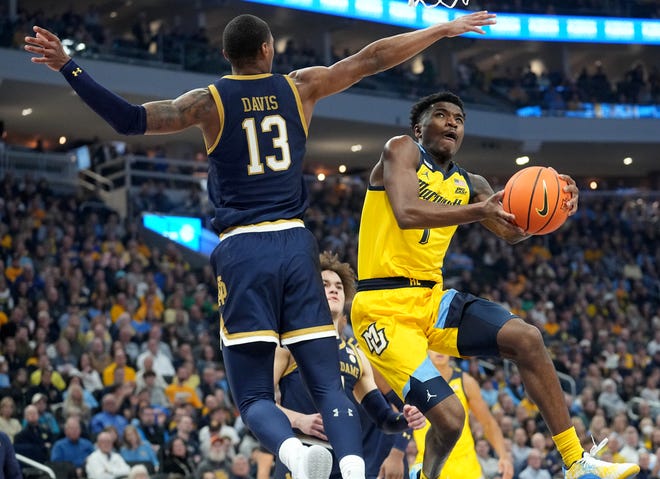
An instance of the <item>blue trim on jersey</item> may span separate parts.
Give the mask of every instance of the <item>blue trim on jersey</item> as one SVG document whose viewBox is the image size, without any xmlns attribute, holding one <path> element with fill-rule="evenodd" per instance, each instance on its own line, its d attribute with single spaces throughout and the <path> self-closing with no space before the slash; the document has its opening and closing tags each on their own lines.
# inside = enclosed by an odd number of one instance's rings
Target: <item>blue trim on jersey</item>
<svg viewBox="0 0 660 479">
<path fill-rule="evenodd" d="M 448 316 L 451 303 L 458 292 L 453 289 L 449 289 L 444 293 L 439 306 L 436 322 L 434 326 L 439 329 L 444 329 L 446 321 Z"/>
<path fill-rule="evenodd" d="M 437 369 L 428 356 L 413 373 L 412 376 L 420 382 L 425 382 L 436 377 L 440 376 L 440 375 Z M 402 392 L 405 399 L 410 391 L 410 379 L 404 387 Z"/>
<path fill-rule="evenodd" d="M 378 186 L 368 185 L 368 190 L 377 191 L 385 191 L 385 187 L 383 186 Z"/>
</svg>

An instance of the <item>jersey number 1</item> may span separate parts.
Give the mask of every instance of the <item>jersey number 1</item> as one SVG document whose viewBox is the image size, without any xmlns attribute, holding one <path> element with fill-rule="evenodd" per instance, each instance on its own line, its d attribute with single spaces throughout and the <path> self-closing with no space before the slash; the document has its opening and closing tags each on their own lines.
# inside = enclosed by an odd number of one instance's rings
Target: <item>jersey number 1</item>
<svg viewBox="0 0 660 479">
<path fill-rule="evenodd" d="M 283 171 L 289 168 L 291 164 L 291 159 L 286 122 L 282 116 L 278 115 L 270 115 L 263 118 L 260 124 L 261 133 L 268 133 L 272 131 L 274 126 L 279 134 L 272 139 L 273 147 L 281 149 L 281 158 L 279 159 L 274 155 L 267 155 L 265 158 L 266 165 L 273 171 Z M 242 127 L 246 133 L 249 155 L 248 175 L 256 175 L 264 173 L 264 165 L 262 161 L 259 149 L 258 134 L 255 118 L 246 118 L 242 123 Z"/>
</svg>

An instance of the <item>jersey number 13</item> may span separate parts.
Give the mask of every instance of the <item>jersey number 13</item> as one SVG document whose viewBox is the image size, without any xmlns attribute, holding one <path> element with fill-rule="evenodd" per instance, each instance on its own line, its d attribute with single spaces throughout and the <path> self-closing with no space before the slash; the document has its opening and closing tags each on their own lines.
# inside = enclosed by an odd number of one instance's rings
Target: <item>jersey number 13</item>
<svg viewBox="0 0 660 479">
<path fill-rule="evenodd" d="M 286 121 L 281 115 L 270 115 L 264 117 L 259 126 L 260 134 L 271 133 L 275 127 L 277 135 L 272 138 L 273 147 L 281 150 L 281 158 L 279 159 L 274 155 L 266 155 L 264 159 L 267 166 L 274 171 L 283 171 L 288 169 L 291 164 L 291 160 Z M 245 119 L 242 123 L 242 127 L 246 134 L 248 146 L 249 156 L 248 175 L 256 175 L 264 173 L 264 164 L 260 155 L 258 136 L 259 132 L 255 118 L 251 117 Z"/>
</svg>

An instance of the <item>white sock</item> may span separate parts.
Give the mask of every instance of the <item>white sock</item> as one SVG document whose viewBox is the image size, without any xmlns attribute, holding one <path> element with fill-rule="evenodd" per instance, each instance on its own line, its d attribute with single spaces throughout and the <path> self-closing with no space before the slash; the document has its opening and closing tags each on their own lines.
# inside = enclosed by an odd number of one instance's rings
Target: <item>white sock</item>
<svg viewBox="0 0 660 479">
<path fill-rule="evenodd" d="M 296 466 L 305 447 L 299 439 L 295 437 L 292 437 L 285 440 L 280 446 L 278 451 L 278 455 L 283 464 L 292 472 Z"/>
<path fill-rule="evenodd" d="M 356 455 L 348 455 L 339 460 L 339 466 L 341 473 L 343 479 L 365 479 L 365 465 L 364 460 L 360 457 Z"/>
</svg>

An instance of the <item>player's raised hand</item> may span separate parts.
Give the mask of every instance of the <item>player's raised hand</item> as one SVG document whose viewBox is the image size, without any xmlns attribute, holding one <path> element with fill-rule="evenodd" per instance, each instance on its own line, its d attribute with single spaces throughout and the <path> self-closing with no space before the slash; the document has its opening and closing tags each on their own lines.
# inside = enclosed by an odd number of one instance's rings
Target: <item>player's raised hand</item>
<svg viewBox="0 0 660 479">
<path fill-rule="evenodd" d="M 479 11 L 467 15 L 461 16 L 446 24 L 450 27 L 447 37 L 453 37 L 470 32 L 474 33 L 485 34 L 485 31 L 480 27 L 488 25 L 492 25 L 496 23 L 496 15 L 485 11 Z"/>
<path fill-rule="evenodd" d="M 33 57 L 30 59 L 34 63 L 44 64 L 54 71 L 58 71 L 70 60 L 70 56 L 66 53 L 60 40 L 56 35 L 49 31 L 38 26 L 34 26 L 32 30 L 36 33 L 34 37 L 25 37 L 25 43 L 24 50 L 41 56 Z"/>
<path fill-rule="evenodd" d="M 404 417 L 407 421 L 409 427 L 413 429 L 413 430 L 420 429 L 425 426 L 426 422 L 425 416 L 414 406 L 408 404 L 404 404 L 403 411 Z"/>
</svg>

